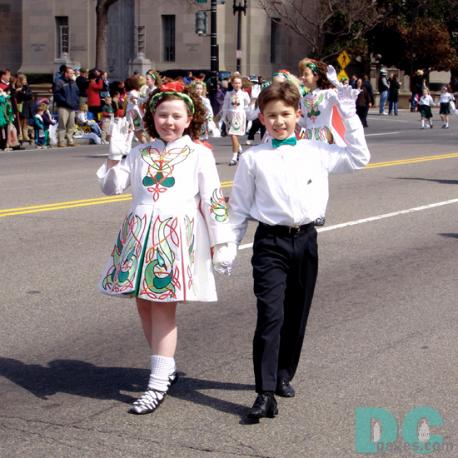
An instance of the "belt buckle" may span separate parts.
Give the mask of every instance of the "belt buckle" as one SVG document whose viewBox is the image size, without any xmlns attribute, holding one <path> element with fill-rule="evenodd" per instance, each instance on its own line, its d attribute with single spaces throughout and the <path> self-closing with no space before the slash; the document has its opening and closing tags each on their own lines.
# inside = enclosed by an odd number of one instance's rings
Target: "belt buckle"
<svg viewBox="0 0 458 458">
<path fill-rule="evenodd" d="M 288 233 L 291 235 L 297 234 L 300 230 L 300 226 L 292 226 L 288 228 Z"/>
</svg>

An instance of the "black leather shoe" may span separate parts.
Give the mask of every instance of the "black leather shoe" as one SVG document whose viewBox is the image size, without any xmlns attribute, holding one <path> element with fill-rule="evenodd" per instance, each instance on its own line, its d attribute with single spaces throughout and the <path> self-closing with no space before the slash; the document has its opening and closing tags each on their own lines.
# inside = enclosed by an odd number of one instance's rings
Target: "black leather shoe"
<svg viewBox="0 0 458 458">
<path fill-rule="evenodd" d="M 251 419 L 270 418 L 274 418 L 278 413 L 277 403 L 273 393 L 260 393 L 257 397 L 254 403 L 247 416 Z"/>
<path fill-rule="evenodd" d="M 286 397 L 290 398 L 295 396 L 295 391 L 293 387 L 291 385 L 289 381 L 283 380 L 279 379 L 281 380 L 278 380 L 276 389 L 275 394 L 276 394 L 282 397 Z"/>
</svg>

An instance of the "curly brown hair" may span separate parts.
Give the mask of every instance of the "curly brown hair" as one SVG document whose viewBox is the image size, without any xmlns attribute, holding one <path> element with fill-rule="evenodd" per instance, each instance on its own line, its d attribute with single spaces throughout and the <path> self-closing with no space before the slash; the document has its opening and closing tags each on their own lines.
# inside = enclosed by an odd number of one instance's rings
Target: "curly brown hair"
<svg viewBox="0 0 458 458">
<path fill-rule="evenodd" d="M 308 64 L 315 64 L 318 70 L 317 74 L 318 76 L 317 87 L 321 89 L 328 89 L 334 87 L 327 77 L 327 65 L 325 62 L 305 57 L 301 60 L 298 65 L 300 74 L 302 76 L 306 67 L 308 67 Z"/>
<path fill-rule="evenodd" d="M 194 108 L 194 113 L 192 114 L 187 106 L 188 115 L 193 117 L 189 126 L 184 132 L 184 135 L 189 135 L 194 140 L 198 140 L 201 134 L 203 125 L 206 121 L 207 116 L 205 108 L 200 97 L 191 90 L 186 87 L 183 93 L 189 96 L 193 102 Z M 151 98 L 161 90 L 157 88 L 150 96 L 146 105 L 145 114 L 143 119 L 145 127 L 149 135 L 154 138 L 160 138 L 154 124 L 154 111 L 151 109 L 150 104 Z M 156 103 L 155 110 L 161 104 L 166 101 L 173 100 L 183 100 L 179 96 L 171 95 L 165 95 Z"/>
</svg>

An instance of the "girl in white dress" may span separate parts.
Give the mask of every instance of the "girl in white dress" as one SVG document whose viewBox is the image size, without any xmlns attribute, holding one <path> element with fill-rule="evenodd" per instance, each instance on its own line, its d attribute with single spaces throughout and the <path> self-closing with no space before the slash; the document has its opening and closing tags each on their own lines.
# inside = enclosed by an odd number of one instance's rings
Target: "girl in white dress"
<svg viewBox="0 0 458 458">
<path fill-rule="evenodd" d="M 299 124 L 303 129 L 301 133 L 301 138 L 328 143 L 336 143 L 340 146 L 345 146 L 341 135 L 336 130 L 333 125 L 333 117 L 335 113 L 334 107 L 338 108 L 338 114 L 343 117 L 347 117 L 340 104 L 337 90 L 343 86 L 338 82 L 336 72 L 332 66 L 328 66 L 323 62 L 308 58 L 304 58 L 299 63 L 299 70 L 303 84 L 307 92 L 301 100 L 301 110 L 302 114 L 300 119 Z M 318 226 L 323 226 L 325 223 L 325 215 L 323 215 L 314 222 Z M 351 94 L 354 97 L 356 105 L 356 100 L 359 90 L 354 90 Z"/>
<path fill-rule="evenodd" d="M 226 92 L 222 108 L 223 114 L 223 118 L 227 126 L 228 133 L 231 137 L 233 155 L 229 165 L 237 165 L 239 154 L 243 151 L 239 142 L 238 137 L 245 135 L 246 127 L 246 111 L 250 104 L 250 97 L 247 92 L 242 90 L 242 79 L 239 73 L 234 73 L 231 78 L 231 82 L 233 90 Z"/>
<path fill-rule="evenodd" d="M 196 80 L 190 84 L 190 88 L 200 97 L 203 104 L 205 108 L 206 114 L 206 122 L 202 125 L 202 129 L 200 137 L 200 140 L 208 140 L 209 135 L 209 131 L 213 131 L 214 126 L 215 127 L 213 119 L 213 110 L 210 101 L 206 95 L 206 84 L 202 81 Z"/>
<path fill-rule="evenodd" d="M 100 288 L 103 293 L 120 297 L 135 297 L 145 336 L 151 349 L 151 373 L 147 390 L 132 406 L 130 413 L 141 414 L 153 412 L 162 401 L 176 376 L 174 355 L 177 341 L 177 334 L 175 313 L 177 302 L 217 300 L 213 270 L 224 273 L 229 262 L 235 255 L 235 244 L 227 244 L 234 239 L 228 220 L 227 209 L 213 155 L 208 148 L 191 140 L 199 137 L 202 125 L 205 120 L 205 111 L 199 98 L 186 90 L 182 82 L 172 82 L 162 86 L 149 100 L 144 119 L 148 132 L 155 141 L 135 147 L 126 158 L 121 160 L 121 155 L 112 154 L 97 173 L 103 192 L 108 195 L 121 194 L 130 184 L 133 197 L 132 206 L 122 224 L 112 251 L 101 276 Z"/>
</svg>

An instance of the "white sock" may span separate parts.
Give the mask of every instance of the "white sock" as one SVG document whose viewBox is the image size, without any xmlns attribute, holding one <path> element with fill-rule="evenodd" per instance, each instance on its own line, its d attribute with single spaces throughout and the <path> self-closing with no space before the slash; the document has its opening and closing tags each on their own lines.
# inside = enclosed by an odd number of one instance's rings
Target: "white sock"
<svg viewBox="0 0 458 458">
<path fill-rule="evenodd" d="M 237 152 L 233 152 L 232 160 L 237 161 L 238 157 L 238 153 Z"/>
<path fill-rule="evenodd" d="M 157 355 L 151 355 L 151 372 L 149 381 L 148 388 L 154 389 L 160 391 L 167 391 L 170 383 L 169 376 L 175 372 L 175 361 L 173 357 L 168 357 Z"/>
<path fill-rule="evenodd" d="M 421 120 L 421 127 L 425 127 L 425 125 L 424 120 Z"/>
</svg>

